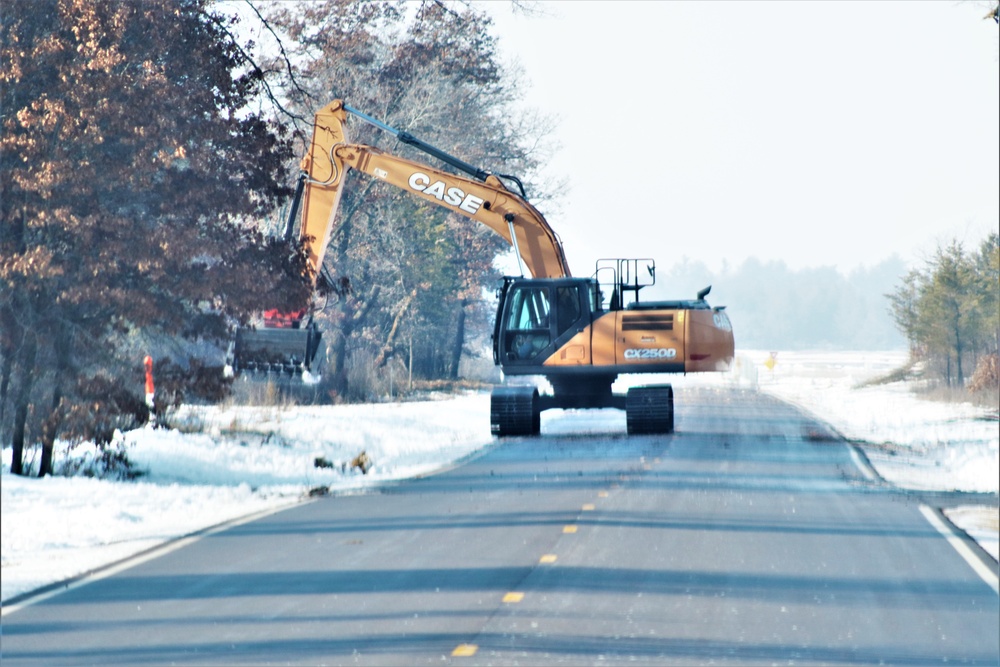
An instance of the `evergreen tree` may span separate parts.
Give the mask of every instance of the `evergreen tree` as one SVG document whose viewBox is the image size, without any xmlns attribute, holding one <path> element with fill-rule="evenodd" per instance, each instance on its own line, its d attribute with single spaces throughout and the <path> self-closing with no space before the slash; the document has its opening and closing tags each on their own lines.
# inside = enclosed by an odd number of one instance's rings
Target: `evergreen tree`
<svg viewBox="0 0 1000 667">
<path fill-rule="evenodd" d="M 975 271 L 974 275 L 977 318 L 977 339 L 979 343 L 979 350 L 987 354 L 996 355 L 1000 349 L 1000 233 L 992 232 L 981 244 L 975 259 Z"/>
<path fill-rule="evenodd" d="M 971 369 L 983 355 L 996 354 L 1000 331 L 1000 253 L 997 234 L 991 234 L 981 245 L 978 255 L 968 254 L 957 240 L 938 248 L 922 270 L 912 270 L 889 296 L 892 311 L 897 325 L 907 338 L 914 356 L 930 362 L 948 384 L 964 385 Z"/>
</svg>

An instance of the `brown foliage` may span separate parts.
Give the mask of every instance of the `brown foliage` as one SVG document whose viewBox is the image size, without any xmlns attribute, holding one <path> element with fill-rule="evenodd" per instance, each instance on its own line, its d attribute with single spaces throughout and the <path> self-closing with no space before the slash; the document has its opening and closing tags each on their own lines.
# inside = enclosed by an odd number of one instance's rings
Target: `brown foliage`
<svg viewBox="0 0 1000 667">
<path fill-rule="evenodd" d="M 184 364 L 178 364 L 168 358 L 155 363 L 154 374 L 156 390 L 156 406 L 158 410 L 168 407 L 177 407 L 186 402 L 203 402 L 216 403 L 227 397 L 233 379 L 225 376 L 221 365 L 210 365 L 192 357 Z M 141 378 L 136 377 L 136 387 Z"/>
<path fill-rule="evenodd" d="M 1000 355 L 994 354 L 989 354 L 980 359 L 968 386 L 969 391 L 973 393 L 990 390 L 995 391 L 1000 388 Z"/>
<path fill-rule="evenodd" d="M 93 439 L 95 443 L 101 445 L 110 443 L 116 429 L 125 430 L 139 426 L 148 420 L 149 410 L 137 393 L 128 389 L 118 380 L 102 373 L 90 378 L 82 378 L 76 383 L 75 392 L 76 401 L 64 405 L 62 419 L 62 433 L 64 437 L 71 438 L 75 437 Z"/>
<path fill-rule="evenodd" d="M 247 220 L 271 210 L 290 191 L 284 186 L 291 146 L 261 114 L 247 107 L 261 84 L 261 71 L 247 64 L 232 37 L 230 20 L 215 13 L 209 0 L 6 0 L 0 30 L 0 297 L 0 356 L 16 360 L 11 375 L 25 387 L 32 405 L 75 403 L 64 414 L 111 410 L 137 414 L 124 398 L 97 405 L 88 401 L 96 387 L 113 388 L 120 367 L 112 362 L 121 340 L 139 331 L 226 339 L 233 320 L 246 320 L 254 310 L 276 303 L 303 306 L 311 292 L 303 252 L 262 236 Z M 101 431 L 101 416 L 73 421 Z M 37 354 L 23 355 L 27 338 L 38 340 Z M 139 394 L 140 383 L 124 383 Z"/>
</svg>

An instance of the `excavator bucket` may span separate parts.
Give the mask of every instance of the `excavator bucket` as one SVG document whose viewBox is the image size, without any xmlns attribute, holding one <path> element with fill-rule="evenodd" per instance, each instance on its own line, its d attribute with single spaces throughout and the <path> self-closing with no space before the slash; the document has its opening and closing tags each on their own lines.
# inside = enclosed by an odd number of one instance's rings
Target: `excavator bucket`
<svg viewBox="0 0 1000 667">
<path fill-rule="evenodd" d="M 232 365 L 237 373 L 242 371 L 285 374 L 291 376 L 298 375 L 311 369 L 321 345 L 322 334 L 313 323 L 303 328 L 244 328 L 237 332 Z"/>
</svg>

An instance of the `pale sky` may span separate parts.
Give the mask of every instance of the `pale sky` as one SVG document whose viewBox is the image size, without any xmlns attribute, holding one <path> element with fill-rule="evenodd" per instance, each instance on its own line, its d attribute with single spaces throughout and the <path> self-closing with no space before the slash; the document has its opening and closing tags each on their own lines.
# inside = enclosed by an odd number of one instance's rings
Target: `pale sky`
<svg viewBox="0 0 1000 667">
<path fill-rule="evenodd" d="M 589 275 L 597 257 L 652 257 L 664 270 L 682 257 L 705 262 L 712 269 L 741 264 L 747 257 L 785 261 L 792 269 L 832 265 L 844 272 L 877 263 L 895 253 L 914 264 L 954 236 L 973 247 L 1000 222 L 1000 58 L 997 23 L 983 19 L 991 4 L 982 1 L 688 2 L 565 1 L 536 3 L 548 16 L 515 16 L 508 1 L 479 4 L 493 13 L 505 60 L 519 62 L 529 83 L 525 103 L 559 120 L 557 139 L 562 148 L 547 168 L 570 186 L 560 211 L 541 210 L 562 238 L 574 275 Z"/>
</svg>

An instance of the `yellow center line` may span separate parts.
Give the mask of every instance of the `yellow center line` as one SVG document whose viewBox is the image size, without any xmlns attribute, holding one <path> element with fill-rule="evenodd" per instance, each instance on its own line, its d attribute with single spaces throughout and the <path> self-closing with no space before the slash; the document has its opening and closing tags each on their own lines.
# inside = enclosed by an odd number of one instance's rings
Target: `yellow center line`
<svg viewBox="0 0 1000 667">
<path fill-rule="evenodd" d="M 553 554 L 546 554 L 541 557 L 539 562 L 543 564 L 554 563 L 557 559 L 557 555 Z"/>
<path fill-rule="evenodd" d="M 598 493 L 598 497 L 601 498 L 607 498 L 609 495 L 608 491 L 601 491 L 599 492 Z"/>
<path fill-rule="evenodd" d="M 509 592 L 502 597 L 502 602 L 507 603 L 517 603 L 522 601 L 524 597 L 524 592 Z"/>
<path fill-rule="evenodd" d="M 470 657 L 475 655 L 478 649 L 478 646 L 474 644 L 460 644 L 452 651 L 451 655 L 454 657 Z"/>
<path fill-rule="evenodd" d="M 576 525 L 567 525 L 563 527 L 563 533 L 576 533 L 578 528 Z"/>
<path fill-rule="evenodd" d="M 582 506 L 582 511 L 594 511 L 595 509 L 595 505 L 591 503 L 587 503 Z"/>
</svg>

